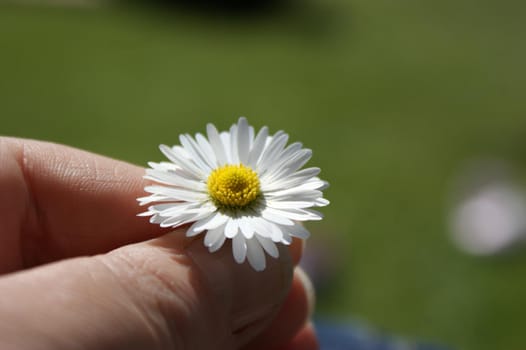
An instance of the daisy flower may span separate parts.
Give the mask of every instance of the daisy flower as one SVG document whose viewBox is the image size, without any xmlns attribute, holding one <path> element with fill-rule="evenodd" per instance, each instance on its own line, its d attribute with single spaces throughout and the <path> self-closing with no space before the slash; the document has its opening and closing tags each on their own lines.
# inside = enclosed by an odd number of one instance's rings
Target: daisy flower
<svg viewBox="0 0 526 350">
<path fill-rule="evenodd" d="M 170 162 L 148 163 L 151 168 L 147 169 L 145 177 L 159 184 L 145 187 L 150 196 L 137 199 L 141 205 L 149 205 L 148 210 L 139 216 L 150 216 L 150 222 L 165 227 L 177 227 L 191 223 L 185 234 L 190 237 L 206 232 L 203 243 L 212 253 L 221 248 L 227 239 L 232 240 L 233 255 L 236 262 L 243 263 L 246 259 L 257 272 L 266 268 L 265 252 L 276 259 L 279 254 L 276 244 L 290 244 L 294 236 L 305 240 L 310 234 L 299 222 L 322 219 L 322 214 L 309 208 L 326 206 L 329 202 L 323 198 L 323 191 L 329 184 L 317 177 L 321 169 L 313 167 L 300 170 L 311 157 L 313 151 L 303 148 L 299 141 L 286 146 L 289 136 L 282 131 L 269 135 L 268 127 L 263 127 L 257 134 L 243 116 L 228 131 L 219 132 L 213 124 L 207 124 L 207 137 L 199 133 L 193 137 L 188 134 L 179 135 L 180 144 L 172 147 L 161 145 L 160 149 Z"/>
</svg>

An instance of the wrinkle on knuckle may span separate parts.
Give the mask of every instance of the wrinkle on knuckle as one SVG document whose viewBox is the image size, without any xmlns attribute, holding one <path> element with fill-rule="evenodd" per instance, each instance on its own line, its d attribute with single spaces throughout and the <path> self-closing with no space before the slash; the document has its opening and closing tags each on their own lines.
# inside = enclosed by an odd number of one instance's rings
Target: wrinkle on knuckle
<svg viewBox="0 0 526 350">
<path fill-rule="evenodd" d="M 190 334 L 198 335 L 196 330 L 202 328 L 204 323 L 201 317 L 205 313 L 200 309 L 206 299 L 200 296 L 201 288 L 197 288 L 191 281 L 190 276 L 192 267 L 179 262 L 174 262 L 169 255 L 157 252 L 148 248 L 127 247 L 123 249 L 118 249 L 109 254 L 115 267 L 113 267 L 117 276 L 123 276 L 120 282 L 132 296 L 142 310 L 146 310 L 147 316 L 157 327 L 162 329 L 164 337 L 169 337 L 171 344 L 177 344 L 181 349 L 194 348 L 196 339 L 191 339 Z"/>
<path fill-rule="evenodd" d="M 161 310 L 158 299 L 150 291 L 145 288 L 143 272 L 142 268 L 138 268 L 135 260 L 131 259 L 126 252 L 120 252 L 117 254 L 110 254 L 106 256 L 102 256 L 98 259 L 103 268 L 111 275 L 111 279 L 117 283 L 116 290 L 122 303 L 122 298 L 127 299 L 126 306 L 132 314 L 134 319 L 140 323 L 140 329 L 146 332 L 148 336 L 156 346 L 151 349 L 169 349 L 174 348 L 179 349 L 182 342 L 181 336 L 168 327 L 166 315 Z"/>
<path fill-rule="evenodd" d="M 135 293 L 140 293 L 149 310 L 154 310 L 157 317 L 161 317 L 163 327 L 169 331 L 173 343 L 180 344 L 180 348 L 205 349 L 212 345 L 210 341 L 218 338 L 222 344 L 229 341 L 228 325 L 224 323 L 226 311 L 225 304 L 216 297 L 216 292 L 203 273 L 186 253 L 177 249 L 173 250 L 166 247 L 154 247 L 150 246 L 136 247 L 129 247 L 117 250 L 110 254 L 127 268 L 126 276 L 128 287 Z M 202 333 L 208 333 L 210 337 L 202 338 Z"/>
</svg>

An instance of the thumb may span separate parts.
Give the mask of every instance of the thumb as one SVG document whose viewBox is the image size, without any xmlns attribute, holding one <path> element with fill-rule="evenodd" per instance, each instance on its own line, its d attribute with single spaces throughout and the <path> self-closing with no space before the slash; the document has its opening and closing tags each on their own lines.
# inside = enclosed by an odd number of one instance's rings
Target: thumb
<svg viewBox="0 0 526 350">
<path fill-rule="evenodd" d="M 279 309 L 289 289 L 292 277 L 292 263 L 287 247 L 280 247 L 280 258 L 270 260 L 265 271 L 256 273 L 248 264 L 237 265 L 226 247 L 212 254 L 207 251 L 200 240 L 189 240 L 180 232 L 175 232 L 153 240 L 120 248 L 104 255 L 67 260 L 0 278 L 0 348 L 33 349 L 238 349 L 253 339 L 265 329 Z"/>
</svg>

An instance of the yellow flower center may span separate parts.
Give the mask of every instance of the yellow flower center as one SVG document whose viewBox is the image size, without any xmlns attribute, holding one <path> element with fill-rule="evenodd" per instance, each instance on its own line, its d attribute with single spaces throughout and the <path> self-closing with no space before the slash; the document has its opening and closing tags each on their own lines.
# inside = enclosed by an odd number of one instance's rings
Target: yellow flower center
<svg viewBox="0 0 526 350">
<path fill-rule="evenodd" d="M 226 165 L 212 171 L 208 178 L 207 183 L 208 192 L 215 205 L 224 209 L 237 209 L 244 208 L 252 204 L 260 194 L 260 185 L 258 177 L 255 171 L 241 164 L 237 165 Z"/>
</svg>

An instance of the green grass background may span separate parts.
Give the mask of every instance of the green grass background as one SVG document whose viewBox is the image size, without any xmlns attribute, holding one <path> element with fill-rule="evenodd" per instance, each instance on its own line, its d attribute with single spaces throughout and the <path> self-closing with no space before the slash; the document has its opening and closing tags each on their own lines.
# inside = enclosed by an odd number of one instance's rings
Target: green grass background
<svg viewBox="0 0 526 350">
<path fill-rule="evenodd" d="M 274 131 L 283 129 L 315 151 L 311 164 L 323 168 L 322 176 L 332 184 L 326 195 L 332 201 L 323 222 L 310 225 L 317 239 L 336 243 L 341 265 L 331 288 L 320 296 L 317 313 L 327 316 L 364 319 L 387 332 L 428 339 L 466 349 L 524 349 L 526 322 L 526 254 L 494 258 L 472 258 L 457 251 L 447 239 L 447 198 L 452 177 L 469 159 L 488 156 L 503 158 L 523 169 L 526 161 L 526 26 L 524 21 L 526 5 L 518 1 L 457 0 L 433 1 L 304 0 L 289 8 L 262 15 L 216 15 L 176 10 L 119 6 L 63 7 L 0 5 L 0 133 L 64 143 L 141 164 L 162 158 L 156 146 L 160 143 L 176 144 L 178 133 L 203 131 L 208 121 L 224 129 L 244 114 L 255 127 L 267 125 Z"/>
</svg>

